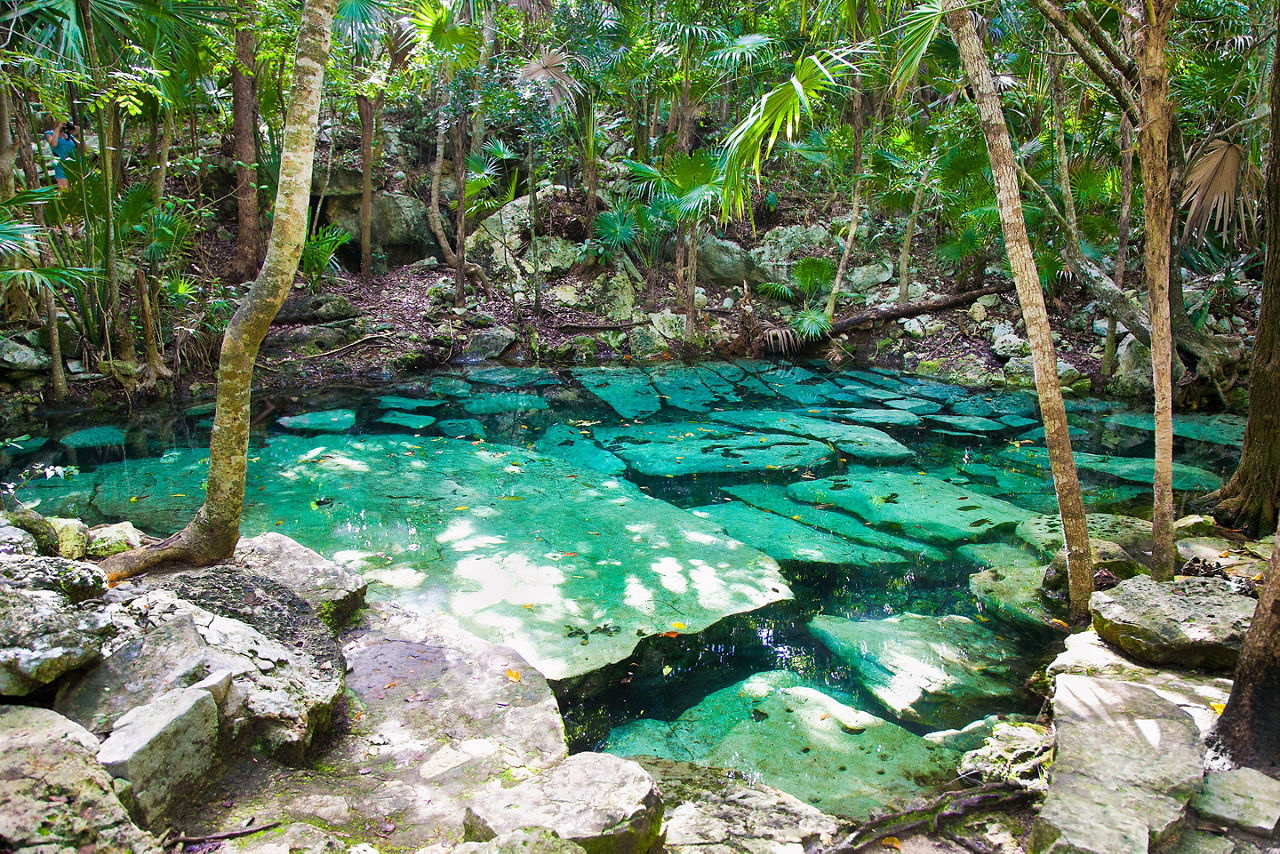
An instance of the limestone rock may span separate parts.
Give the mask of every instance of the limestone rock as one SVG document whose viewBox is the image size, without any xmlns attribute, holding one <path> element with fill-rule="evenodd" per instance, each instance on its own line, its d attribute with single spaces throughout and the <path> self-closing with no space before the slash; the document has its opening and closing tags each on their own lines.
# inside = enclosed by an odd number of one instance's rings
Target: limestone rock
<svg viewBox="0 0 1280 854">
<path fill-rule="evenodd" d="M 53 528 L 58 538 L 60 557 L 72 560 L 81 560 L 86 556 L 90 535 L 89 527 L 78 519 L 54 517 L 47 517 L 47 520 Z"/>
<path fill-rule="evenodd" d="M 830 565 L 851 565 L 862 567 L 907 565 L 910 561 L 905 555 L 862 545 L 808 526 L 799 521 L 755 508 L 744 502 L 733 501 L 691 509 L 694 514 L 710 519 L 721 526 L 733 537 L 764 552 L 776 560 L 787 560 Z"/>
<path fill-rule="evenodd" d="M 89 531 L 89 538 L 86 548 L 86 554 L 90 557 L 101 558 L 138 548 L 146 541 L 147 536 L 130 522 L 126 521 L 115 524 L 97 526 Z"/>
<path fill-rule="evenodd" d="M 969 589 L 992 617 L 1022 627 L 1040 631 L 1054 629 L 1056 619 L 1059 623 L 1067 616 L 1060 603 L 1048 600 L 1041 594 L 1045 567 L 1018 567 L 993 568 L 972 574 L 969 579 Z"/>
<path fill-rule="evenodd" d="M 461 356 L 462 361 L 481 361 L 498 358 L 517 340 L 518 336 L 513 330 L 504 326 L 498 326 L 473 331 Z"/>
<path fill-rule="evenodd" d="M 345 433 L 355 425 L 355 411 L 348 409 L 334 409 L 301 413 L 277 418 L 276 425 L 292 431 L 312 433 Z"/>
<path fill-rule="evenodd" d="M 35 538 L 25 530 L 9 525 L 0 525 L 0 555 L 35 556 L 39 553 Z"/>
<path fill-rule="evenodd" d="M 707 234 L 699 241 L 697 259 L 699 280 L 732 287 L 741 287 L 750 275 L 753 265 L 751 255 L 738 243 Z"/>
<path fill-rule="evenodd" d="M 272 531 L 252 538 L 239 540 L 231 564 L 247 572 L 271 578 L 287 587 L 307 602 L 324 623 L 335 630 L 343 626 L 363 604 L 368 585 L 364 579 L 292 539 Z"/>
<path fill-rule="evenodd" d="M 294 822 L 281 827 L 237 839 L 223 841 L 219 851 L 239 854 L 345 854 L 350 850 L 340 838 L 313 825 L 300 822 Z"/>
<path fill-rule="evenodd" d="M 1038 792 L 1047 789 L 1048 769 L 1051 764 L 1054 741 L 1052 733 L 1045 727 L 1038 724 L 1025 722 L 1001 722 L 995 724 L 990 734 L 981 747 L 968 752 L 962 757 L 959 768 L 960 775 L 978 777 L 982 782 L 1013 781 Z"/>
<path fill-rule="evenodd" d="M 1133 517 L 1096 513 L 1085 516 L 1091 539 L 1105 540 L 1118 544 L 1131 554 L 1149 553 L 1151 549 L 1151 525 L 1149 521 Z M 1018 537 L 1047 558 L 1056 554 L 1065 544 L 1060 514 L 1053 513 L 1031 518 L 1019 524 L 1016 532 Z"/>
<path fill-rule="evenodd" d="M 386 264 L 392 267 L 408 264 L 429 257 L 440 257 L 440 250 L 427 219 L 427 204 L 411 195 L 375 191 L 372 200 L 371 225 L 372 252 L 385 256 Z M 345 228 L 353 236 L 348 246 L 358 250 L 360 239 L 360 196 L 356 194 L 329 198 L 325 205 L 329 221 Z"/>
<path fill-rule="evenodd" d="M 821 226 L 810 226 L 794 225 L 775 228 L 765 233 L 756 247 L 750 251 L 752 266 L 751 274 L 753 284 L 769 281 L 789 282 L 792 263 L 807 254 L 813 254 L 813 250 L 825 250 L 832 242 L 831 232 Z"/>
<path fill-rule="evenodd" d="M 47 371 L 53 362 L 48 353 L 15 337 L 0 338 L 0 369 L 12 371 L 33 372 Z"/>
<path fill-rule="evenodd" d="M 1217 823 L 1264 835 L 1270 835 L 1275 831 L 1280 820 L 1280 781 L 1251 768 L 1241 768 L 1225 771 L 1211 771 L 1206 775 L 1203 790 L 1192 798 L 1191 806 L 1201 817 Z"/>
<path fill-rule="evenodd" d="M 830 457 L 831 450 L 826 444 L 782 433 L 748 435 L 737 430 L 690 422 L 673 422 L 664 424 L 596 428 L 595 435 L 607 450 L 624 460 L 632 470 L 650 476 L 679 476 L 703 473 L 742 472 L 810 466 Z"/>
<path fill-rule="evenodd" d="M 1015 334 L 1010 333 L 1002 336 L 993 343 L 992 350 L 997 356 L 1007 359 L 1016 356 L 1025 356 L 1029 354 L 1030 345 L 1026 340 Z"/>
<path fill-rule="evenodd" d="M 660 834 L 663 810 L 662 800 L 653 778 L 636 763 L 607 754 L 583 753 L 572 755 L 555 767 L 514 786 L 485 792 L 469 802 L 465 826 L 468 841 L 486 841 L 520 828 L 545 827 L 590 852 L 617 852 L 631 854 L 647 852 Z"/>
<path fill-rule="evenodd" d="M 132 805 L 131 811 L 145 825 L 152 826 L 167 813 L 174 800 L 199 787 L 214 764 L 218 733 L 218 706 L 209 690 L 192 687 L 171 690 L 149 703 L 132 709 L 117 720 L 111 734 L 98 750 L 98 759 L 113 776 L 129 781 L 128 795 Z"/>
<path fill-rule="evenodd" d="M 101 854 L 159 854 L 162 849 L 150 835 L 134 826 L 114 791 L 110 776 L 97 760 L 98 740 L 78 725 L 50 710 L 24 706 L 0 706 L 0 805 L 0 846 L 18 854 L 51 854 L 55 852 L 92 851 Z"/>
<path fill-rule="evenodd" d="M 839 826 L 834 818 L 782 791 L 748 778 L 745 774 L 727 769 L 712 770 L 689 763 L 652 757 L 639 757 L 635 761 L 647 770 L 657 781 L 665 805 L 664 848 L 673 854 L 690 854 L 712 850 L 725 853 L 806 850 L 830 843 Z"/>
<path fill-rule="evenodd" d="M 100 597 L 108 589 L 105 572 L 94 564 L 54 557 L 14 555 L 0 556 L 0 590 L 19 588 L 60 592 L 73 604 Z"/>
<path fill-rule="evenodd" d="M 1128 397 L 1144 397 L 1152 393 L 1152 374 L 1151 351 L 1131 334 L 1125 336 L 1117 348 L 1116 372 L 1111 381 L 1110 389 L 1117 394 Z"/>
<path fill-rule="evenodd" d="M 1227 581 L 1208 578 L 1182 578 L 1162 584 L 1143 575 L 1124 582 L 1111 590 L 1095 592 L 1090 602 L 1094 628 L 1102 638 L 1142 662 L 1221 670 L 1233 670 L 1257 602 L 1234 592 Z"/>
<path fill-rule="evenodd" d="M 346 297 L 338 294 L 313 294 L 309 293 L 290 295 L 273 320 L 273 324 L 314 324 L 327 323 L 357 317 L 359 313 Z"/>
<path fill-rule="evenodd" d="M 1098 573 L 1105 572 L 1122 581 L 1139 575 L 1149 575 L 1149 568 L 1117 543 L 1090 537 L 1089 541 L 1092 566 L 1096 578 Z M 1042 590 L 1045 598 L 1065 603 L 1068 599 L 1068 577 L 1067 550 L 1064 545 L 1045 569 Z"/>
<path fill-rule="evenodd" d="M 913 451 L 884 432 L 872 427 L 839 423 L 805 415 L 773 410 L 752 409 L 716 412 L 711 415 L 716 420 L 752 430 L 791 433 L 816 440 L 829 442 L 851 457 L 861 460 L 879 460 L 887 462 L 900 462 L 911 458 L 915 455 Z"/>
<path fill-rule="evenodd" d="M 517 854 L 517 852 L 538 852 L 538 854 L 579 854 L 585 850 L 582 845 L 563 839 L 554 831 L 547 828 L 530 827 L 517 829 L 497 836 L 485 842 L 467 842 L 454 846 L 450 850 L 456 854 Z"/>
<path fill-rule="evenodd" d="M 962 726 L 1003 704 L 1021 681 L 1016 667 L 1007 663 L 1018 661 L 1017 646 L 964 616 L 952 615 L 940 618 L 905 613 L 880 620 L 849 620 L 820 614 L 809 623 L 809 630 L 853 669 L 857 681 L 899 718 L 940 729 Z"/>
<path fill-rule="evenodd" d="M 1180 707 L 1143 687 L 1104 679 L 1064 674 L 1056 677 L 1053 707 L 1057 749 L 1047 796 L 1031 834 L 1030 853 L 1113 854 L 1120 852 L 1144 852 L 1168 839 L 1177 831 L 1187 802 L 1200 787 L 1203 771 L 1203 747 L 1196 723 Z"/>
</svg>

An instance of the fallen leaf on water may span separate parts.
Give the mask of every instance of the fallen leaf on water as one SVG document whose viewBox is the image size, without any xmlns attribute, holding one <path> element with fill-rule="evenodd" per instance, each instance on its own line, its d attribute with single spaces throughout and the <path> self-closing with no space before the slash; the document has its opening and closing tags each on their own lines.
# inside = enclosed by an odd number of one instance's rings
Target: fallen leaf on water
<svg viewBox="0 0 1280 854">
<path fill-rule="evenodd" d="M 284 520 L 279 520 L 274 523 L 275 526 L 279 526 L 284 524 Z"/>
<path fill-rule="evenodd" d="M 1226 707 L 1226 704 L 1222 703 L 1216 703 L 1210 702 L 1210 708 L 1217 714 L 1222 714 Z"/>
<path fill-rule="evenodd" d="M 1050 623 L 1055 626 L 1064 629 L 1070 629 L 1070 626 L 1065 622 L 1059 619 L 1051 619 Z"/>
<path fill-rule="evenodd" d="M 520 671 L 508 668 L 506 672 L 507 677 L 510 681 L 517 682 L 517 683 L 521 681 L 521 676 Z"/>
<path fill-rule="evenodd" d="M 673 628 L 680 630 L 687 628 L 686 624 L 677 621 L 672 623 Z"/>
<path fill-rule="evenodd" d="M 522 497 L 516 496 L 501 496 L 499 500 L 510 501 L 521 501 L 526 500 Z"/>
<path fill-rule="evenodd" d="M 464 505 L 453 508 L 456 511 L 462 511 L 468 509 L 468 506 Z"/>
<path fill-rule="evenodd" d="M 561 552 L 561 555 L 567 557 L 578 556 L 578 552 Z"/>
<path fill-rule="evenodd" d="M 535 603 L 528 603 L 523 605 L 523 608 L 531 610 L 535 607 Z"/>
<path fill-rule="evenodd" d="M 679 636 L 679 633 L 674 631 L 668 631 L 660 634 L 661 637 L 674 638 Z"/>
<path fill-rule="evenodd" d="M 665 665 L 662 670 L 663 676 L 669 676 L 673 672 L 673 668 L 669 665 Z"/>
<path fill-rule="evenodd" d="M 187 497 L 186 494 L 176 493 L 171 495 L 171 497 Z"/>
</svg>

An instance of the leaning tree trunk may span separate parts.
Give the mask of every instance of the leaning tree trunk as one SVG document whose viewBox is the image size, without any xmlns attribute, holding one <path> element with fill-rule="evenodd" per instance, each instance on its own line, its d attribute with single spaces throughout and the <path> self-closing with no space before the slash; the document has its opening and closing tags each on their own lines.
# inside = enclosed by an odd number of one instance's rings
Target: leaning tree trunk
<svg viewBox="0 0 1280 854">
<path fill-rule="evenodd" d="M 959 0 L 943 0 L 947 24 L 955 38 L 973 93 L 986 141 L 1006 247 L 1031 348 L 1035 380 L 1067 549 L 1071 616 L 1078 621 L 1086 616 L 1093 583 L 1087 524 L 1070 440 L 1065 408 L 1057 376 L 1057 363 L 1047 312 L 1023 215 L 1011 141 L 984 49 L 967 7 Z"/>
<path fill-rule="evenodd" d="M 1266 250 L 1263 277 L 1262 299 L 1250 373 L 1250 405 L 1240 464 L 1231 479 L 1217 494 L 1218 504 L 1215 514 L 1222 523 L 1257 534 L 1275 527 L 1280 496 L 1276 481 L 1280 470 L 1280 107 L 1273 107 L 1270 116 L 1270 143 L 1265 193 Z M 1278 38 L 1270 83 L 1270 104 L 1280 106 L 1280 42 Z M 1280 23 L 1280 9 L 1278 5 L 1276 18 Z"/>
<path fill-rule="evenodd" d="M 862 82 L 861 74 L 854 77 L 851 100 L 853 114 L 850 120 L 854 131 L 853 149 L 851 158 L 852 170 L 855 176 L 851 205 L 851 215 L 849 229 L 829 296 L 824 310 L 828 321 L 833 320 L 837 302 L 844 276 L 850 260 L 859 222 L 859 211 L 862 187 L 861 175 L 862 171 L 862 155 L 865 120 L 861 90 Z"/>
<path fill-rule="evenodd" d="M 1153 546 L 1151 576 L 1157 580 L 1172 580 L 1174 569 L 1172 459 L 1172 379 L 1173 343 L 1169 296 L 1172 207 L 1170 195 L 1169 144 L 1171 112 L 1168 100 L 1169 83 L 1165 52 L 1168 25 L 1174 10 L 1174 0 L 1147 0 L 1142 6 L 1142 22 L 1136 37 L 1141 95 L 1142 122 L 1138 141 L 1144 193 L 1144 273 L 1150 306 L 1155 429 L 1155 450 L 1153 496 Z"/>
<path fill-rule="evenodd" d="M 909 299 L 909 282 L 911 250 L 916 228 L 922 209 L 928 181 L 933 164 L 927 162 L 919 178 L 919 183 L 913 198 L 912 207 L 905 226 L 898 261 L 899 288 L 898 301 L 905 304 Z"/>
<path fill-rule="evenodd" d="M 216 409 L 210 443 L 210 465 L 204 504 L 184 529 L 160 543 L 108 558 L 103 564 L 112 580 L 127 577 L 157 566 L 179 562 L 204 566 L 230 556 L 238 540 L 246 479 L 252 373 L 260 344 L 294 281 L 305 238 L 317 123 L 324 72 L 329 56 L 332 26 L 337 0 L 306 0 L 298 41 L 273 226 L 264 267 L 227 326 L 222 345 L 218 375 Z"/>
<path fill-rule="evenodd" d="M 1208 740 L 1237 764 L 1260 769 L 1275 775 L 1280 768 L 1280 679 L 1280 532 L 1278 532 L 1268 565 L 1265 582 L 1241 651 L 1229 699 Z"/>
<path fill-rule="evenodd" d="M 237 254 L 234 264 L 235 273 L 245 280 L 255 277 L 263 258 L 262 238 L 259 217 L 256 159 L 257 140 L 256 117 L 256 83 L 255 79 L 257 38 L 253 28 L 253 3 L 241 0 L 240 20 L 235 35 L 235 60 L 232 66 L 233 128 L 235 159 L 237 163 L 235 192 L 238 226 Z"/>
</svg>

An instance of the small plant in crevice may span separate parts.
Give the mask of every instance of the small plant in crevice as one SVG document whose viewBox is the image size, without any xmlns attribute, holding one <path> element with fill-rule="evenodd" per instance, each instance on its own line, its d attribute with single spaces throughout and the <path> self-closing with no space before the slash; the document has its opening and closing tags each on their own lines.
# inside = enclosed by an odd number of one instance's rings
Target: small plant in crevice
<svg viewBox="0 0 1280 854">
<path fill-rule="evenodd" d="M 337 224 L 330 224 L 319 229 L 307 238 L 303 249 L 300 263 L 301 269 L 312 291 L 315 291 L 318 285 L 325 277 L 340 272 L 342 268 L 335 255 L 339 248 L 352 240 L 352 234 Z"/>
</svg>

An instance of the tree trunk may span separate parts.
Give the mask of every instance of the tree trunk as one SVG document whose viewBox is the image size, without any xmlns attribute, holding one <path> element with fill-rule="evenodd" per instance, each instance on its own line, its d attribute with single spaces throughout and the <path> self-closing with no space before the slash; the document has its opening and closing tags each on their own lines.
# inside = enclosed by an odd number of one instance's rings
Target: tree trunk
<svg viewBox="0 0 1280 854">
<path fill-rule="evenodd" d="M 170 377 L 172 374 L 164 364 L 159 348 L 156 327 L 156 319 L 153 314 L 151 296 L 146 274 L 140 267 L 135 274 L 135 297 L 138 304 L 143 334 L 145 360 L 141 385 L 145 387 L 153 385 L 158 379 Z"/>
<path fill-rule="evenodd" d="M 829 321 L 833 320 L 838 296 L 851 255 L 859 222 L 859 213 L 862 184 L 861 180 L 863 151 L 863 140 L 866 123 L 861 89 L 862 79 L 861 75 L 856 75 L 853 82 L 851 95 L 846 103 L 851 113 L 849 120 L 854 132 L 853 149 L 851 159 L 852 170 L 855 175 L 855 180 L 851 203 L 851 212 L 850 225 L 831 290 L 825 308 L 825 315 Z"/>
<path fill-rule="evenodd" d="M 1265 192 L 1266 247 L 1263 276 L 1262 300 L 1250 372 L 1250 406 L 1240 462 L 1231 479 L 1216 495 L 1218 502 L 1215 514 L 1222 523 L 1257 534 L 1275 527 L 1280 493 L 1277 488 L 1277 479 L 1280 474 L 1280 106 L 1270 113 L 1270 142 Z M 1280 40 L 1277 42 L 1270 83 L 1270 104 L 1280 105 Z M 1280 23 L 1280 6 L 1276 15 Z M 1272 578 L 1276 576 L 1273 561 Z"/>
<path fill-rule="evenodd" d="M 1014 289 L 1012 285 L 1006 282 L 911 304 L 895 303 L 885 304 L 878 308 L 863 311 L 836 321 L 828 333 L 829 337 L 869 324 L 915 316 L 969 304 L 983 296 L 1008 292 Z"/>
<path fill-rule="evenodd" d="M 1155 428 L 1152 577 L 1157 580 L 1172 580 L 1174 569 L 1172 459 L 1172 375 L 1173 345 L 1169 295 L 1172 207 L 1170 195 L 1169 157 L 1170 107 L 1168 100 L 1169 84 L 1165 53 L 1168 24 L 1174 9 L 1174 0 L 1145 0 L 1136 42 L 1141 92 L 1142 121 L 1140 126 L 1139 149 L 1144 191 L 1144 274 L 1150 306 Z"/>
<path fill-rule="evenodd" d="M 9 86 L 0 87 L 0 201 L 7 200 L 15 194 L 15 173 L 18 150 L 11 132 L 12 99 Z"/>
<path fill-rule="evenodd" d="M 158 208 L 163 201 L 169 161 L 169 149 L 172 143 L 173 129 L 173 117 L 171 107 L 162 106 L 160 137 L 152 179 L 153 185 L 153 200 Z"/>
<path fill-rule="evenodd" d="M 372 275 L 372 254 L 371 250 L 372 232 L 371 222 L 372 214 L 372 189 L 374 118 L 378 106 L 364 94 L 357 94 L 356 98 L 361 132 L 360 155 L 362 172 L 360 218 L 360 275 L 367 277 Z"/>
<path fill-rule="evenodd" d="M 1074 621 L 1086 617 L 1093 581 L 1087 524 L 1069 434 L 1065 408 L 1057 378 L 1057 362 L 1045 304 L 1024 219 L 1011 142 L 986 55 L 967 7 L 959 0 L 943 0 L 947 24 L 955 38 L 974 96 L 986 141 L 1006 247 L 1031 349 L 1036 386 L 1046 435 L 1046 442 L 1066 541 L 1071 614 Z"/>
<path fill-rule="evenodd" d="M 465 226 L 466 210 L 466 141 L 465 141 L 467 121 L 465 114 L 456 119 L 454 131 L 454 161 L 456 186 L 455 249 L 456 258 L 455 273 L 455 306 L 460 307 L 465 305 L 466 272 L 465 249 L 466 230 Z"/>
<path fill-rule="evenodd" d="M 235 274 L 244 280 L 255 278 L 263 259 L 263 244 L 260 225 L 257 179 L 256 83 L 255 79 L 257 38 L 254 29 L 254 4 L 246 0 L 241 0 L 238 27 L 235 33 L 235 60 L 232 65 L 233 129 L 235 159 L 237 163 L 235 192 L 238 226 L 237 254 L 234 264 Z"/>
<path fill-rule="evenodd" d="M 685 336 L 687 341 L 692 341 L 697 325 L 696 291 L 698 246 L 700 235 L 700 228 L 696 222 L 689 228 L 688 235 L 689 244 L 686 253 L 686 266 L 685 311 L 686 315 L 685 326 Z"/>
<path fill-rule="evenodd" d="M 305 0 L 298 40 L 273 226 L 263 269 L 233 316 L 223 337 L 218 375 L 216 410 L 210 443 L 210 463 L 205 502 L 186 528 L 161 543 L 108 558 L 103 565 L 113 581 L 157 566 L 179 562 L 204 566 L 230 556 L 238 540 L 246 479 L 252 373 L 262 339 L 293 284 L 304 242 L 318 117 L 324 71 L 329 56 L 331 32 L 337 0 Z"/>
<path fill-rule="evenodd" d="M 1274 775 L 1280 767 L 1280 532 L 1270 556 L 1264 585 L 1241 651 L 1229 699 L 1208 740 L 1237 764 L 1262 770 Z M 1277 484 L 1273 481 L 1271 488 L 1275 491 Z"/>
<path fill-rule="evenodd" d="M 909 283 L 911 249 L 918 220 L 922 209 L 928 181 L 932 168 L 933 163 L 927 163 L 919 177 L 919 182 L 913 198 L 912 207 L 905 226 L 898 261 L 899 287 L 898 301 L 905 304 L 909 298 Z"/>
<path fill-rule="evenodd" d="M 1121 169 L 1121 203 L 1118 222 L 1118 240 L 1115 261 L 1114 283 L 1118 289 L 1123 290 L 1127 269 L 1127 261 L 1133 190 L 1133 129 L 1127 115 L 1122 115 L 1120 125 Z M 1113 314 L 1109 317 L 1106 343 L 1101 369 L 1104 377 L 1109 377 L 1115 366 L 1116 334 L 1116 319 Z"/>
</svg>

